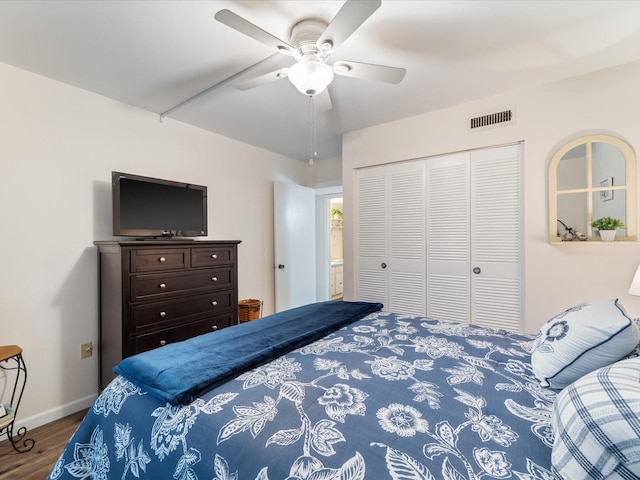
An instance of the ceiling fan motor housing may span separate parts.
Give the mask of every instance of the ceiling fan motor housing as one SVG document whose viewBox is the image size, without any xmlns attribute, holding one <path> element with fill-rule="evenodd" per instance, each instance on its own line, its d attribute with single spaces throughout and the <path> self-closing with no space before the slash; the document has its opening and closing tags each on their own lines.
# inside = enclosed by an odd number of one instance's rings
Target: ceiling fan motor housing
<svg viewBox="0 0 640 480">
<path fill-rule="evenodd" d="M 310 53 L 317 55 L 323 62 L 331 52 L 333 46 L 331 41 L 326 41 L 319 49 L 317 42 L 320 37 L 327 27 L 328 23 L 319 19 L 306 19 L 297 23 L 292 27 L 290 35 L 290 44 L 303 56 Z"/>
</svg>

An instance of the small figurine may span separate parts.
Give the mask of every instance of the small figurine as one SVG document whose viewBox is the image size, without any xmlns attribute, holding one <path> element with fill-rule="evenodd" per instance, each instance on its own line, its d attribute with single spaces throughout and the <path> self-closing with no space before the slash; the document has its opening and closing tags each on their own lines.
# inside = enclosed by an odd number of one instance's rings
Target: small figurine
<svg viewBox="0 0 640 480">
<path fill-rule="evenodd" d="M 557 221 L 565 228 L 565 232 L 562 236 L 562 241 L 574 241 L 572 240 L 586 241 L 588 237 L 583 233 L 572 228 L 568 226 L 558 219 Z"/>
</svg>

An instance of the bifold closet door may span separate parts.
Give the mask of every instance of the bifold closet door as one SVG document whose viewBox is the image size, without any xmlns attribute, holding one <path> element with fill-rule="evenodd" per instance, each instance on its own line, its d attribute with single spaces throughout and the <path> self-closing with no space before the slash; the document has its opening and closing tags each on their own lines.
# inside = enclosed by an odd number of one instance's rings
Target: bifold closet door
<svg viewBox="0 0 640 480">
<path fill-rule="evenodd" d="M 521 262 L 522 252 L 521 191 L 521 144 L 471 151 L 471 289 L 472 323 L 482 326 L 520 331 L 522 327 L 521 316 L 522 281 Z"/>
<path fill-rule="evenodd" d="M 427 160 L 427 267 L 427 317 L 471 323 L 477 325 L 519 331 L 521 327 L 521 220 L 520 144 L 448 155 Z"/>
<path fill-rule="evenodd" d="M 362 169 L 356 173 L 356 300 L 383 302 L 386 310 L 518 331 L 521 327 L 521 145 L 511 145 Z"/>
<path fill-rule="evenodd" d="M 358 170 L 356 177 L 356 295 L 358 300 L 382 302 L 386 311 L 420 315 L 425 315 L 425 165 L 423 161 L 413 161 Z"/>
<path fill-rule="evenodd" d="M 471 269 L 470 258 L 471 254 L 470 215 L 471 194 L 470 189 L 470 152 L 464 152 L 426 160 L 427 196 L 426 204 L 427 214 L 426 243 L 427 255 L 426 269 L 427 273 L 426 291 L 427 303 L 426 313 L 428 317 L 461 322 L 471 322 L 471 304 L 470 281 Z"/>
</svg>

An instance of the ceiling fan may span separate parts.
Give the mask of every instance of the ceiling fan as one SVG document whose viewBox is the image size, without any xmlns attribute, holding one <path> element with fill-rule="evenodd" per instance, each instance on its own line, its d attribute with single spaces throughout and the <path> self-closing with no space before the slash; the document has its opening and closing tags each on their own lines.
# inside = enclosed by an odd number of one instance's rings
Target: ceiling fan
<svg viewBox="0 0 640 480">
<path fill-rule="evenodd" d="M 246 90 L 276 80 L 287 77 L 301 93 L 315 98 L 319 108 L 325 110 L 331 107 L 331 101 L 326 87 L 333 81 L 334 74 L 339 75 L 396 84 L 404 78 L 406 70 L 402 68 L 349 61 L 337 61 L 331 65 L 326 62 L 329 56 L 367 20 L 381 6 L 381 0 L 346 0 L 343 6 L 329 23 L 319 19 L 312 18 L 299 21 L 291 28 L 289 42 L 283 41 L 240 16 L 226 9 L 218 11 L 215 16 L 216 20 L 270 47 L 274 47 L 282 54 L 293 57 L 296 62 L 292 66 L 249 78 L 234 85 L 237 89 Z"/>
</svg>

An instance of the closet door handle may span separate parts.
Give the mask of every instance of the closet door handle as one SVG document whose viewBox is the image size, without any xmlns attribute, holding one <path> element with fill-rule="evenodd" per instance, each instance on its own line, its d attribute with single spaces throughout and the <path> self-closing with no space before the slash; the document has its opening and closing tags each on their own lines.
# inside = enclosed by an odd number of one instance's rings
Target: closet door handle
<svg viewBox="0 0 640 480">
<path fill-rule="evenodd" d="M 472 271 L 473 271 L 474 274 L 479 274 L 481 273 L 481 269 L 478 267 L 474 267 Z"/>
<path fill-rule="evenodd" d="M 387 264 L 383 262 L 382 264 L 381 262 L 381 267 L 382 269 L 386 269 L 387 268 Z"/>
</svg>

